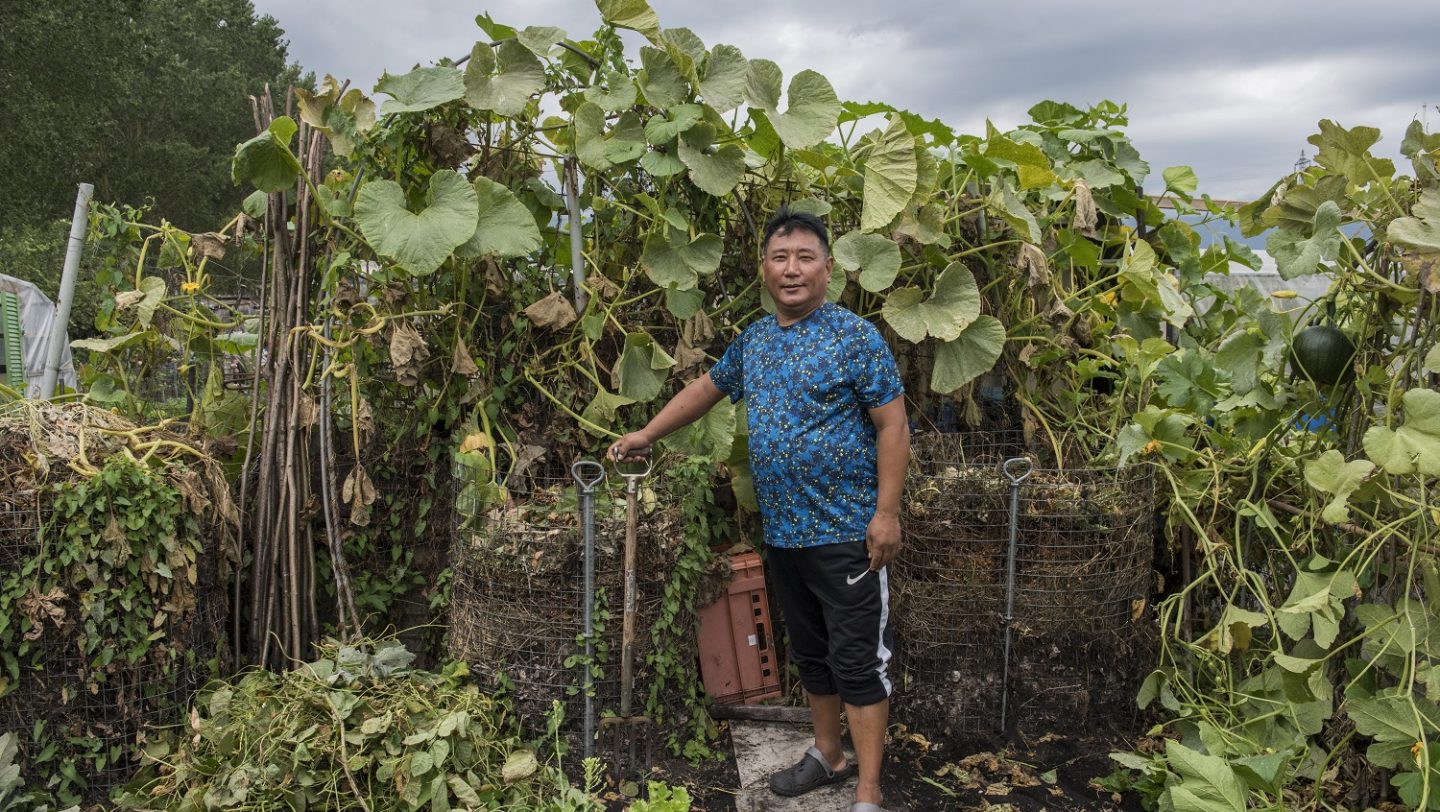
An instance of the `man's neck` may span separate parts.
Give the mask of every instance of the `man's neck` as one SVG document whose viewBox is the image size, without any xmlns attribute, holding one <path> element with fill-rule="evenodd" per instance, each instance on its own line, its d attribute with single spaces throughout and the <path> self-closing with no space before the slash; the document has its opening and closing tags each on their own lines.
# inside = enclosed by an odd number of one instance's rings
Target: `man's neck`
<svg viewBox="0 0 1440 812">
<path fill-rule="evenodd" d="M 784 315 L 777 309 L 775 316 L 778 326 L 783 328 L 791 326 L 804 320 L 823 306 L 826 302 L 821 303 L 797 316 L 790 316 Z"/>
</svg>

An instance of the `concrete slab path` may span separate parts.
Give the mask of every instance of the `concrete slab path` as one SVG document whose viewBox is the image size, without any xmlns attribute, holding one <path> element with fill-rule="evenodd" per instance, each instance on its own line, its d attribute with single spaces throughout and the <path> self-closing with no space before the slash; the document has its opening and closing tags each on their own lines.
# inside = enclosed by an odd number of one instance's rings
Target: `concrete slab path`
<svg viewBox="0 0 1440 812">
<path fill-rule="evenodd" d="M 740 790 L 736 797 L 736 812 L 848 812 L 854 797 L 854 779 L 821 788 L 796 798 L 785 798 L 770 791 L 768 784 L 769 775 L 796 762 L 814 741 L 809 725 L 735 720 L 731 722 L 731 735 L 739 776 Z M 853 759 L 853 752 L 847 751 L 847 757 Z"/>
</svg>

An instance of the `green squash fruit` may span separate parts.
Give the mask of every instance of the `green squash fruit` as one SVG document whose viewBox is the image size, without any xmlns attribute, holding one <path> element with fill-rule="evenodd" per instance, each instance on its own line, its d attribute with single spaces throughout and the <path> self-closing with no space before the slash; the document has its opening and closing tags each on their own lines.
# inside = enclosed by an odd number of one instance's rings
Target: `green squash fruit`
<svg viewBox="0 0 1440 812">
<path fill-rule="evenodd" d="M 1356 351 L 1354 343 L 1339 329 L 1330 325 L 1311 325 L 1293 336 L 1291 347 L 1292 367 L 1296 375 L 1306 377 L 1318 384 L 1333 385 L 1354 376 L 1352 361 Z"/>
</svg>

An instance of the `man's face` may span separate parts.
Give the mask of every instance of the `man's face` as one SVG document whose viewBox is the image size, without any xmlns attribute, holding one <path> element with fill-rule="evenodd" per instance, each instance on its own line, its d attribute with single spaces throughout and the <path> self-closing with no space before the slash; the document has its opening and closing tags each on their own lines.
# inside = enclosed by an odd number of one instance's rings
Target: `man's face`
<svg viewBox="0 0 1440 812">
<path fill-rule="evenodd" d="M 776 304 L 777 316 L 782 325 L 787 325 L 803 318 L 824 303 L 833 267 L 833 261 L 815 233 L 800 228 L 794 228 L 787 234 L 776 233 L 768 241 L 762 263 L 763 279 L 767 290 Z"/>
</svg>

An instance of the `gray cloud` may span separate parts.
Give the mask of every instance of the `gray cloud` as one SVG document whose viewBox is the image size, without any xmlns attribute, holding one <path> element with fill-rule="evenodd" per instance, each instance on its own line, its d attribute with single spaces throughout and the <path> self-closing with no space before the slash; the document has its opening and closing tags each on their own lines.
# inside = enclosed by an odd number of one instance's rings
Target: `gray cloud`
<svg viewBox="0 0 1440 812">
<path fill-rule="evenodd" d="M 1440 5 L 1430 0 L 1383 1 L 1363 8 L 1297 0 L 1230 0 L 1185 4 L 1096 0 L 1082 4 L 1024 0 L 1001 3 L 922 3 L 917 0 L 835 0 L 825 4 L 651 0 L 664 25 L 689 27 L 708 43 L 730 42 L 751 58 L 772 58 L 789 74 L 808 67 L 827 75 L 843 98 L 889 102 L 970 132 L 980 132 L 987 117 L 1003 128 L 1022 123 L 1029 106 L 1047 97 L 1083 105 L 1106 99 L 1129 104 L 1131 137 L 1155 169 L 1182 163 L 1194 165 L 1205 191 L 1224 199 L 1257 195 L 1292 167 L 1320 118 L 1379 127 L 1386 134 L 1379 151 L 1394 158 L 1407 123 L 1440 99 L 1432 80 L 1440 74 L 1440 50 L 1433 47 L 1434 30 L 1440 29 Z M 474 26 L 476 7 L 444 0 L 415 0 L 402 6 L 386 0 L 313 0 L 303 3 L 257 0 L 257 11 L 274 15 L 289 34 L 292 56 L 308 69 L 350 78 L 367 89 L 385 68 L 395 73 L 442 56 L 462 56 L 482 33 Z M 593 4 L 584 0 L 500 0 L 487 6 L 494 19 L 515 25 L 559 25 L 578 37 L 593 31 L 599 21 Z"/>
</svg>

